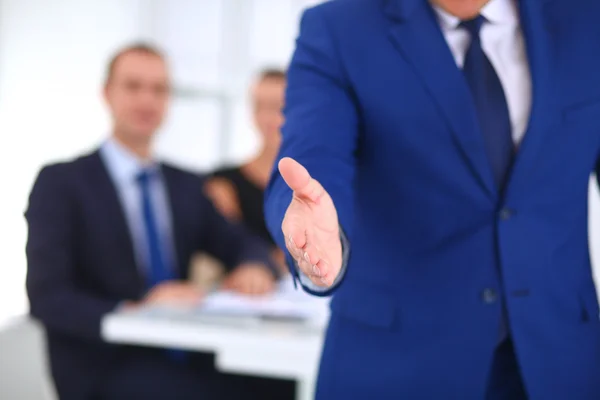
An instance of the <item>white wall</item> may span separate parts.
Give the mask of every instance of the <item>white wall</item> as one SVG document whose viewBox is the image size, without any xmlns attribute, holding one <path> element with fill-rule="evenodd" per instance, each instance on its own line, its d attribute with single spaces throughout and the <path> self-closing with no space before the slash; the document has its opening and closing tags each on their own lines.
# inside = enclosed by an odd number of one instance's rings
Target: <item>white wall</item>
<svg viewBox="0 0 600 400">
<path fill-rule="evenodd" d="M 108 55 L 116 48 L 143 31 L 141 23 L 143 0 L 72 1 L 68 0 L 5 0 L 0 3 L 0 178 L 3 188 L 0 203 L 0 239 L 2 256 L 0 264 L 0 321 L 26 310 L 24 287 L 25 260 L 24 251 L 26 228 L 22 216 L 32 182 L 40 166 L 45 163 L 74 156 L 96 145 L 109 129 L 109 123 L 99 95 L 99 87 Z"/>
<path fill-rule="evenodd" d="M 590 180 L 589 201 L 589 231 L 590 243 L 589 243 L 594 275 L 597 288 L 599 288 L 600 280 L 600 192 L 597 185 L 595 177 Z M 598 294 L 600 300 L 600 291 L 599 289 Z"/>
</svg>

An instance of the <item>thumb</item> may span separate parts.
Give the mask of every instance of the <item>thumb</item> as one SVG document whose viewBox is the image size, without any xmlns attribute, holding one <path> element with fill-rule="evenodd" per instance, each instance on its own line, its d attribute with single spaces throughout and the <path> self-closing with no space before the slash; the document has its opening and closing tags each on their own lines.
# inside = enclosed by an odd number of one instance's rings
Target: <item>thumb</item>
<svg viewBox="0 0 600 400">
<path fill-rule="evenodd" d="M 313 202 L 318 203 L 320 198 L 324 195 L 325 192 L 322 186 L 314 179 L 310 175 L 306 168 L 296 161 L 288 157 L 281 159 L 278 165 L 279 171 L 288 186 L 293 190 L 295 195 L 298 197 L 310 200 Z"/>
</svg>

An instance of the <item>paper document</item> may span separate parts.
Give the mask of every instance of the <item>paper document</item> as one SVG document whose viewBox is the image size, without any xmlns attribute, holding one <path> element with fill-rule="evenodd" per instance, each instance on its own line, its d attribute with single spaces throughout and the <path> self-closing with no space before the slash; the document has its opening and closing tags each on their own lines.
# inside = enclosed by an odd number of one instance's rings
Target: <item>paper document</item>
<svg viewBox="0 0 600 400">
<path fill-rule="evenodd" d="M 275 293 L 265 296 L 254 297 L 241 295 L 231 292 L 216 292 L 208 296 L 199 307 L 197 311 L 203 314 L 255 317 L 279 319 L 297 319 L 306 320 L 323 318 L 328 312 L 328 299 L 319 298 L 308 295 L 300 289 L 296 290 L 284 281 Z"/>
<path fill-rule="evenodd" d="M 218 291 L 208 294 L 204 300 L 194 308 L 163 305 L 144 307 L 139 310 L 125 311 L 129 314 L 143 318 L 149 317 L 179 321 L 213 323 L 223 325 L 240 326 L 255 325 L 265 320 L 279 322 L 290 322 L 313 326 L 324 326 L 329 318 L 329 298 L 316 297 L 308 294 L 300 288 L 295 289 L 291 280 L 285 280 L 280 283 L 277 291 L 269 295 L 256 297 L 243 295 L 227 291 Z"/>
</svg>

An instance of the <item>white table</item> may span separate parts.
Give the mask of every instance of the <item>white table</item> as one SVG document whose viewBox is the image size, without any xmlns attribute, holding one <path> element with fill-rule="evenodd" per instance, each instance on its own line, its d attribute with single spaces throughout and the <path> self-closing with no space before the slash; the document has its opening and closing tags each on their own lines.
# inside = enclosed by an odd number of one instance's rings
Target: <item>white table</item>
<svg viewBox="0 0 600 400">
<path fill-rule="evenodd" d="M 275 378 L 292 379 L 297 381 L 297 400 L 313 400 L 315 383 L 324 334 L 325 321 L 311 323 L 266 321 L 258 318 L 215 318 L 196 315 L 183 310 L 142 310 L 137 311 L 120 312 L 105 316 L 102 327 L 102 333 L 105 340 L 113 343 L 141 345 L 211 352 L 215 353 L 217 370 L 225 372 Z"/>
</svg>

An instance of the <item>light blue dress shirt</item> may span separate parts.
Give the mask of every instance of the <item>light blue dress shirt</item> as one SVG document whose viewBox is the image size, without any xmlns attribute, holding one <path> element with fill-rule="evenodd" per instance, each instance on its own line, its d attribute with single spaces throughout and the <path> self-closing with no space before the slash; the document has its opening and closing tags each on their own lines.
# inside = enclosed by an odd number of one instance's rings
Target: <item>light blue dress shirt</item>
<svg viewBox="0 0 600 400">
<path fill-rule="evenodd" d="M 137 177 L 142 170 L 155 170 L 158 176 L 150 182 L 150 193 L 153 206 L 153 211 L 158 225 L 161 242 L 167 244 L 165 249 L 171 267 L 176 268 L 176 258 L 172 224 L 171 208 L 164 178 L 161 172 L 160 164 L 155 161 L 146 161 L 141 159 L 118 142 L 115 138 L 111 137 L 100 147 L 100 155 L 108 171 L 110 177 L 115 187 L 123 210 L 133 243 L 136 261 L 142 274 L 146 274 L 149 263 L 149 250 L 145 232 L 142 204 L 142 195 Z"/>
</svg>

